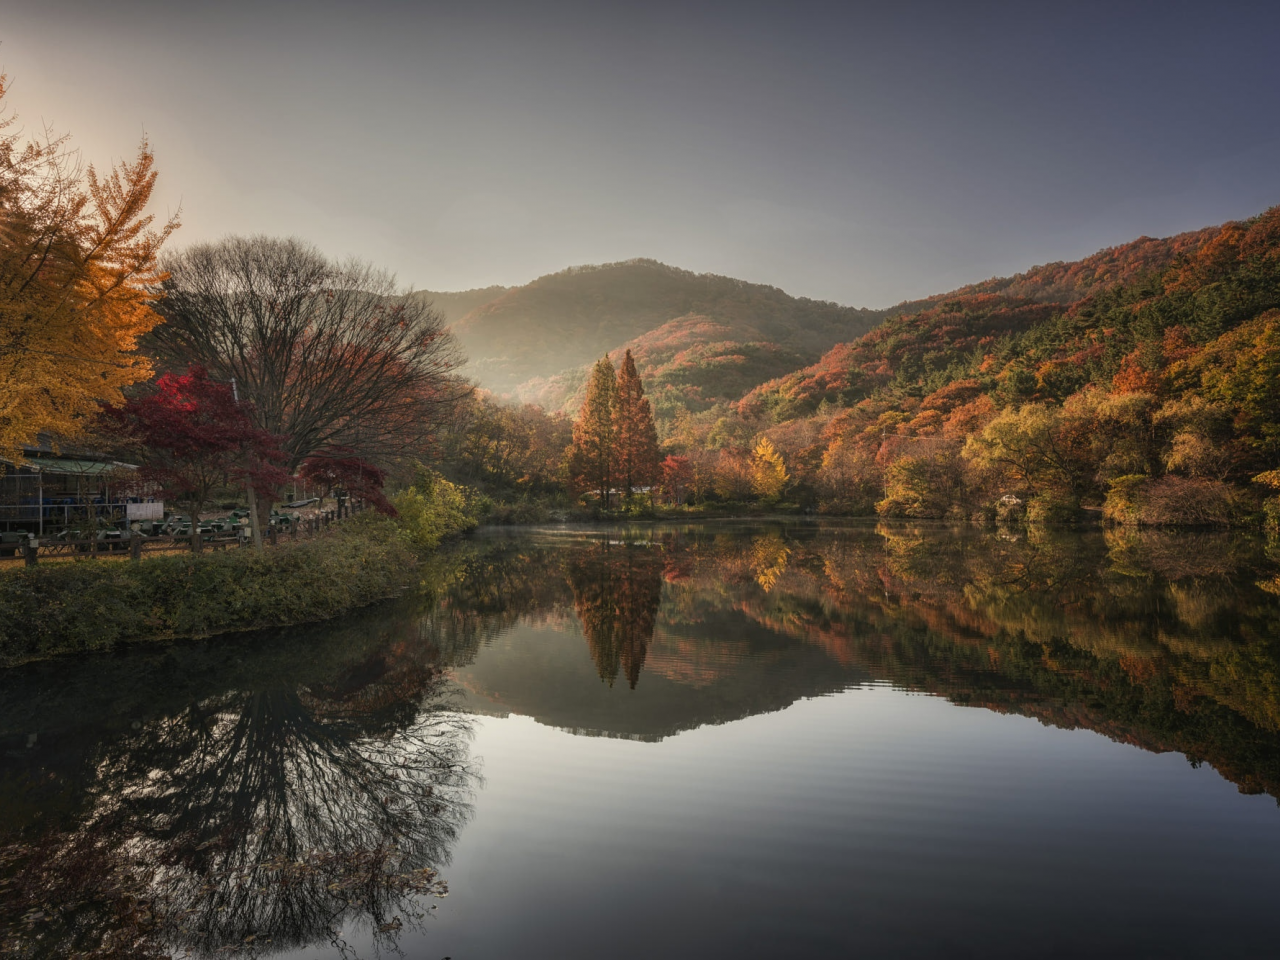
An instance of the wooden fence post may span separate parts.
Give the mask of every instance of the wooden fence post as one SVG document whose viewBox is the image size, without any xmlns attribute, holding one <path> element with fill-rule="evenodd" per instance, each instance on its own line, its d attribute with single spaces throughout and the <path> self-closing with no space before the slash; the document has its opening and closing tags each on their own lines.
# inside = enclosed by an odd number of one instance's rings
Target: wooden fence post
<svg viewBox="0 0 1280 960">
<path fill-rule="evenodd" d="M 31 567 L 37 566 L 38 542 L 32 538 L 28 538 L 24 549 L 25 565 Z"/>
<path fill-rule="evenodd" d="M 91 556 L 96 558 L 98 554 L 98 540 L 96 531 L 92 531 L 90 535 L 89 551 Z"/>
<path fill-rule="evenodd" d="M 278 545 L 278 526 L 271 526 L 269 529 L 269 540 L 271 545 L 274 546 Z"/>
<path fill-rule="evenodd" d="M 134 532 L 130 539 L 129 548 L 131 561 L 136 563 L 141 561 L 142 536 L 138 533 Z"/>
<path fill-rule="evenodd" d="M 198 529 L 198 525 L 193 523 L 191 538 L 191 550 L 194 554 L 200 552 L 202 548 L 202 541 Z"/>
</svg>

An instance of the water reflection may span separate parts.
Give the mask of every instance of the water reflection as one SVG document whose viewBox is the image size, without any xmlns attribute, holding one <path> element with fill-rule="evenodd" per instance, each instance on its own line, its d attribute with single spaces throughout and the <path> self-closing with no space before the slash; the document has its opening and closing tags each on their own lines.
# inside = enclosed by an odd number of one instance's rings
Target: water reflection
<svg viewBox="0 0 1280 960">
<path fill-rule="evenodd" d="M 253 954 L 350 939 L 354 930 L 380 950 L 429 910 L 480 783 L 469 745 L 474 714 L 521 714 L 576 733 L 658 741 L 682 731 L 782 709 L 795 701 L 878 680 L 999 713 L 1015 713 L 1210 765 L 1244 792 L 1280 795 L 1280 580 L 1275 546 L 1240 536 L 1139 532 L 1009 534 L 968 528 L 793 525 L 646 527 L 604 533 L 553 531 L 479 537 L 431 561 L 423 595 L 328 627 L 19 668 L 0 676 L 0 824 L 3 828 L 2 951 L 31 957 Z"/>
<path fill-rule="evenodd" d="M 621 667 L 631 689 L 636 687 L 654 631 L 655 620 L 661 598 L 663 561 L 662 551 L 633 543 L 614 544 L 607 541 L 577 550 L 568 564 L 568 575 L 574 595 L 574 607 L 600 678 L 612 687 Z"/>
<path fill-rule="evenodd" d="M 129 722 L 128 731 L 95 741 L 82 735 L 46 735 L 61 751 L 52 764 L 14 764 L 27 794 L 75 792 L 70 808 L 59 818 L 32 817 L 20 844 L 7 849 L 17 876 L 6 891 L 7 949 L 20 956 L 138 956 L 254 954 L 323 941 L 342 944 L 353 926 L 389 943 L 404 924 L 422 918 L 420 895 L 445 892 L 436 870 L 449 861 L 451 846 L 468 817 L 475 773 L 468 754 L 470 720 L 453 708 L 451 688 L 434 662 L 436 651 L 383 634 L 348 648 L 354 637 L 339 631 L 316 651 L 288 643 L 294 656 L 331 658 L 319 672 L 255 676 L 247 686 L 210 691 L 180 707 Z M 280 665 L 240 646 L 222 665 L 243 677 Z"/>
<path fill-rule="evenodd" d="M 501 655 L 467 662 L 457 674 L 472 696 L 470 708 L 498 707 L 578 732 L 656 739 L 703 724 L 729 721 L 873 679 L 1069 728 L 1085 727 L 1154 751 L 1179 750 L 1197 763 L 1207 761 L 1246 792 L 1280 793 L 1280 594 L 1275 549 L 1254 538 L 1198 533 L 1039 531 L 1013 538 L 994 531 L 928 526 L 729 528 L 708 525 L 612 531 L 609 542 L 583 535 L 546 535 L 539 541 L 547 604 L 522 591 L 524 613 L 506 626 L 560 617 L 561 627 L 530 638 L 527 652 L 509 642 Z M 501 539 L 472 547 L 476 567 L 528 569 L 529 546 Z M 628 684 L 619 696 L 570 681 L 583 639 L 598 675 L 610 684 L 622 672 Z M 571 587 L 579 640 L 565 625 L 564 581 Z M 462 589 L 476 590 L 470 574 Z"/>
</svg>

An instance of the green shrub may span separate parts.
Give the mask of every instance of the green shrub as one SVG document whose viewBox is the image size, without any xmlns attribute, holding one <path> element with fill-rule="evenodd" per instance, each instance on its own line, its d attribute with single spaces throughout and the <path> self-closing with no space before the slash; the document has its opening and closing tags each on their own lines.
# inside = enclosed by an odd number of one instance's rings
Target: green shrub
<svg viewBox="0 0 1280 960">
<path fill-rule="evenodd" d="M 1280 497 L 1273 496 L 1267 498 L 1263 503 L 1263 512 L 1265 528 L 1271 534 L 1280 534 Z"/>
<path fill-rule="evenodd" d="M 1027 504 L 1023 499 L 1011 494 L 1003 497 L 990 506 L 981 516 L 975 514 L 973 519 L 993 520 L 1000 523 L 1019 523 L 1025 520 L 1027 515 Z"/>
<path fill-rule="evenodd" d="M 420 465 L 417 470 L 414 485 L 392 497 L 392 502 L 398 514 L 398 522 L 405 538 L 416 547 L 428 549 L 435 548 L 443 539 L 473 530 L 477 526 L 484 506 L 492 506 L 491 501 L 483 502 L 465 488 L 449 481 L 438 473 Z"/>
<path fill-rule="evenodd" d="M 525 525 L 549 522 L 552 513 L 544 503 L 524 497 L 514 503 L 501 503 L 494 505 L 484 518 L 486 523 L 497 525 Z"/>
<path fill-rule="evenodd" d="M 1255 522 L 1256 507 L 1250 496 L 1239 489 L 1218 481 L 1169 475 L 1158 479 L 1140 475 L 1120 477 L 1112 481 L 1103 509 L 1104 520 L 1113 524 L 1159 526 L 1242 526 Z"/>
<path fill-rule="evenodd" d="M 415 573 L 418 560 L 403 541 L 393 521 L 362 513 L 314 540 L 282 545 L 260 552 L 249 549 L 149 557 L 140 563 L 109 559 L 45 563 L 33 568 L 17 568 L 0 573 L 0 664 L 11 664 L 60 654 L 108 649 L 121 642 L 196 636 L 323 620 L 397 594 Z"/>
<path fill-rule="evenodd" d="M 959 472 L 955 456 L 906 456 L 894 461 L 885 472 L 886 497 L 875 505 L 880 516 L 916 518 L 943 518 L 960 495 Z"/>
<path fill-rule="evenodd" d="M 1026 506 L 1026 518 L 1029 523 L 1040 524 L 1068 524 L 1078 522 L 1080 515 L 1080 501 L 1073 495 L 1064 491 L 1048 490 L 1040 493 L 1028 500 Z"/>
<path fill-rule="evenodd" d="M 1141 509 L 1144 498 L 1143 493 L 1151 478 L 1143 473 L 1142 475 L 1126 475 L 1113 478 L 1109 484 L 1109 488 L 1104 501 L 1102 514 L 1104 522 L 1121 525 L 1136 524 L 1141 523 Z"/>
</svg>

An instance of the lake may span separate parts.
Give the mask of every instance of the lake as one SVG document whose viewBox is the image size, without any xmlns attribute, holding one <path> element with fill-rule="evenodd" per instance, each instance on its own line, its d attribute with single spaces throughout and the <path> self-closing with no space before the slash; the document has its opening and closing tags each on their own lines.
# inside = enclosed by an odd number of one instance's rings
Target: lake
<svg viewBox="0 0 1280 960">
<path fill-rule="evenodd" d="M 1118 531 L 1051 532 L 901 524 L 724 523 L 485 531 L 427 562 L 420 591 L 338 622 L 253 636 L 130 648 L 105 656 L 28 665 L 0 674 L 0 918 L 15 956 L 217 956 L 470 958 L 972 956 L 1274 956 L 1280 921 L 1280 548 L 1244 535 Z"/>
</svg>

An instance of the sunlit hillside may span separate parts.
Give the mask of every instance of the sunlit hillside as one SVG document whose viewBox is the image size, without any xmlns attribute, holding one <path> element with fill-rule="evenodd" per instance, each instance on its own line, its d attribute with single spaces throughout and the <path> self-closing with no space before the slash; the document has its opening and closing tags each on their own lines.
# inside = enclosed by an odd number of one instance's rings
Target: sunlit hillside
<svg viewBox="0 0 1280 960">
<path fill-rule="evenodd" d="M 1145 369 L 1167 364 L 1154 343 L 1166 334 L 1200 344 L 1279 302 L 1275 266 L 1280 219 L 1280 207 L 1253 220 L 1204 229 L 1164 239 L 1141 238 L 1076 262 L 1047 264 L 1008 278 L 995 278 L 930 298 L 921 310 L 910 306 L 858 340 L 836 346 L 818 362 L 758 387 L 747 398 L 746 407 L 764 407 L 783 420 L 814 410 L 823 401 L 852 404 L 885 387 L 920 397 L 963 378 L 978 378 L 987 390 L 998 390 L 1010 400 L 1061 399 L 1089 383 L 1106 383 L 1140 344 L 1152 344 L 1152 355 L 1129 358 L 1129 367 Z"/>
<path fill-rule="evenodd" d="M 573 268 L 537 279 L 478 306 L 452 326 L 470 363 L 466 371 L 486 388 L 559 407 L 574 394 L 576 369 L 630 343 L 648 359 L 641 363 L 641 375 L 648 377 L 662 371 L 670 383 L 690 387 L 695 407 L 704 396 L 735 399 L 757 384 L 817 358 L 836 343 L 862 335 L 887 313 L 792 297 L 776 288 L 709 274 L 697 274 L 645 259 L 619 263 Z M 447 295 L 435 294 L 439 306 Z"/>
<path fill-rule="evenodd" d="M 446 323 L 454 324 L 476 309 L 500 297 L 512 288 L 496 285 L 487 287 L 455 292 L 417 291 L 411 294 L 411 298 L 428 303 L 443 316 Z"/>
</svg>

